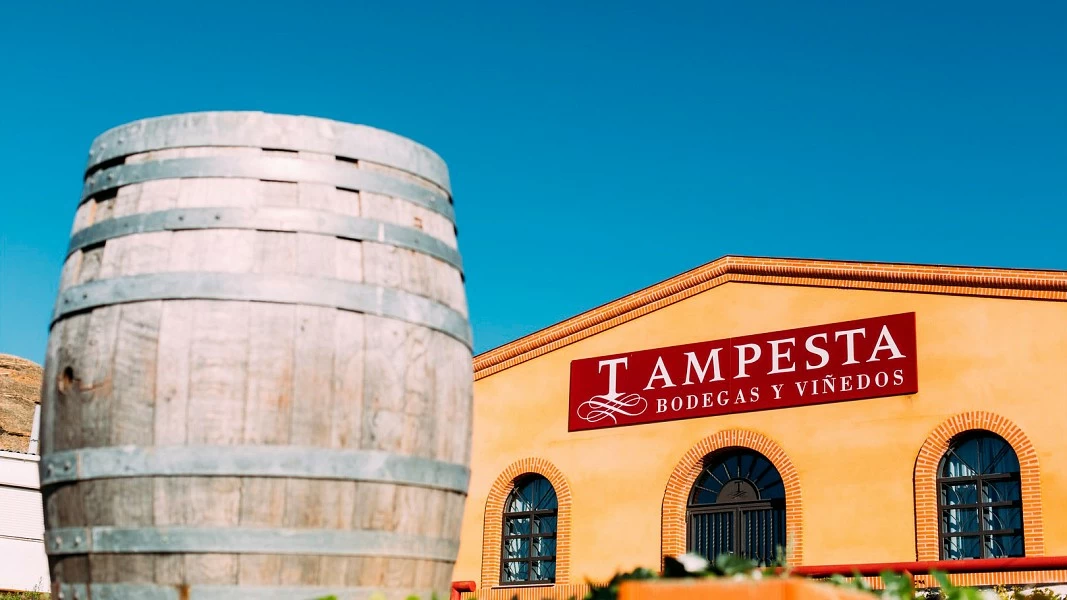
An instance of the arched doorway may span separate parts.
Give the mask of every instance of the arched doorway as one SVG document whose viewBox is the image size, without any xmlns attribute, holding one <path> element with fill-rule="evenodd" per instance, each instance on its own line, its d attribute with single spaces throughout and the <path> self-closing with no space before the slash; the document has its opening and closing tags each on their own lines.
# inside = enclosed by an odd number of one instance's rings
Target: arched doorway
<svg viewBox="0 0 1067 600">
<path fill-rule="evenodd" d="M 687 550 L 713 559 L 719 554 L 731 553 L 769 564 L 775 560 L 786 545 L 785 490 L 781 476 L 774 464 L 760 453 L 744 448 L 733 448 L 713 453 L 704 459 L 703 467 L 690 492 L 687 508 Z"/>
</svg>

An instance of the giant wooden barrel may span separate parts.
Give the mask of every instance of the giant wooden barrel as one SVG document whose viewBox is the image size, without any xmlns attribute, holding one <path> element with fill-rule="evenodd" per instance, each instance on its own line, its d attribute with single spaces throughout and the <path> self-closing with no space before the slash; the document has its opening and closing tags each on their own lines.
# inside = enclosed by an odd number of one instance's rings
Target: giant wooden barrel
<svg viewBox="0 0 1067 600">
<path fill-rule="evenodd" d="M 225 598 L 364 598 L 379 590 L 389 597 L 448 592 L 468 480 L 472 378 L 471 339 L 447 168 L 438 155 L 412 141 L 381 130 L 315 118 L 240 112 L 210 112 L 141 120 L 103 133 L 92 145 L 51 327 L 43 388 L 41 476 L 53 594 L 63 600 L 217 600 Z"/>
</svg>

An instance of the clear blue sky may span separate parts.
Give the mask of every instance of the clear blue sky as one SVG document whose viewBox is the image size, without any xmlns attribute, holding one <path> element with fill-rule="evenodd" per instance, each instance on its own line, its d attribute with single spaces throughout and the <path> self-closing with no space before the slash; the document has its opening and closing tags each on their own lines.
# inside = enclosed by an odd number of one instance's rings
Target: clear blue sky
<svg viewBox="0 0 1067 600">
<path fill-rule="evenodd" d="M 661 9 L 648 2 L 196 2 L 2 3 L 0 7 L 0 195 L 0 351 L 43 360 L 48 323 L 89 142 L 104 129 L 138 118 L 185 111 L 246 109 L 315 115 L 383 127 L 425 143 L 446 158 L 452 175 L 477 351 L 482 351 L 725 254 L 744 254 L 1067 269 L 1067 2 L 677 2 Z"/>
</svg>

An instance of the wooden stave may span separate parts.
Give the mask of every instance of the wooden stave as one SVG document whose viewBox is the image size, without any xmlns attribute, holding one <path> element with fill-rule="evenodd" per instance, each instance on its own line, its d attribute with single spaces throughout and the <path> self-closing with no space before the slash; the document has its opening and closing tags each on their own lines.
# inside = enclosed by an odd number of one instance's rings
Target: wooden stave
<svg viewBox="0 0 1067 600">
<path fill-rule="evenodd" d="M 65 575 L 68 571 L 71 577 L 77 578 L 81 575 L 88 575 L 87 570 L 92 566 L 92 580 L 96 582 L 106 581 L 115 577 L 108 577 L 109 573 L 116 574 L 130 571 L 133 565 L 133 571 L 156 571 L 155 579 L 165 582 L 168 578 L 159 574 L 169 572 L 173 574 L 175 558 L 183 557 L 166 556 L 154 557 L 150 555 L 133 557 L 122 555 L 125 566 L 121 569 L 113 564 L 116 559 L 112 556 L 89 555 L 87 556 L 72 556 L 53 558 L 51 561 L 60 577 L 66 579 Z M 55 490 L 46 490 L 46 510 L 50 518 L 50 524 L 66 524 L 59 521 L 56 516 L 59 509 L 64 503 L 68 505 L 80 498 L 88 498 L 99 494 L 114 497 L 127 497 L 135 490 L 140 490 L 144 496 L 147 484 L 157 488 L 162 484 L 151 478 L 151 480 L 120 481 L 116 480 L 88 482 L 80 482 L 57 487 Z M 53 331 L 53 338 L 59 340 L 69 333 L 74 339 L 84 339 L 87 331 L 104 331 L 113 326 L 119 328 L 120 324 L 115 322 L 116 316 L 112 314 L 116 311 L 116 306 L 91 311 L 82 315 L 75 315 L 56 324 L 57 329 Z M 450 564 L 445 568 L 439 562 L 435 564 L 426 564 L 415 561 L 407 568 L 407 575 L 401 575 L 400 580 L 395 577 L 389 582 L 382 580 L 376 583 L 365 578 L 355 580 L 360 585 L 380 585 L 384 583 L 414 589 L 426 583 L 427 573 L 432 571 L 430 578 L 435 589 L 447 589 Z M 287 502 L 300 496 L 300 489 L 307 489 L 311 483 L 297 479 L 272 479 L 265 481 L 261 481 L 251 484 L 270 490 L 276 497 L 282 489 L 283 499 Z M 366 559 L 329 556 L 302 557 L 300 564 L 312 568 L 316 560 L 320 564 L 332 564 L 337 567 L 346 566 L 349 571 L 366 571 L 365 565 L 375 563 Z M 275 565 L 279 562 L 277 557 L 223 555 L 219 559 L 232 565 L 243 565 L 255 572 L 253 565 L 257 563 Z M 74 273 L 80 270 L 87 258 L 80 252 L 71 256 L 64 268 L 64 288 L 79 280 Z M 72 525 L 95 524 L 107 525 L 128 523 L 114 523 L 119 520 L 113 515 L 96 516 L 80 514 L 76 511 L 68 513 L 82 518 L 68 519 Z M 56 365 L 63 363 L 58 356 L 60 350 L 71 350 L 70 344 L 63 344 L 58 348 L 50 342 L 48 380 L 55 383 L 62 373 L 57 373 Z M 139 311 L 151 313 L 164 310 L 163 302 L 155 302 L 129 304 L 117 309 L 120 314 L 125 310 Z M 136 253 L 148 249 L 147 255 L 152 255 L 150 249 L 160 244 L 160 239 L 153 240 L 146 237 L 132 242 L 124 242 L 131 246 L 130 251 Z M 442 342 L 438 341 L 438 345 L 452 345 L 453 363 L 460 362 L 469 364 L 470 358 L 469 349 L 456 349 L 455 340 L 446 339 Z M 109 264 L 117 260 L 113 257 L 104 256 L 103 252 L 107 250 L 107 244 L 103 247 L 83 254 L 100 253 L 95 259 L 98 267 L 103 266 L 93 276 L 100 276 L 100 271 L 108 271 Z M 335 493 L 328 490 L 332 487 L 356 485 L 358 495 L 361 486 L 376 485 L 350 482 L 314 482 L 315 485 L 326 486 L 323 490 L 329 495 Z M 269 311 L 287 310 L 276 307 L 265 308 L 260 306 L 242 307 L 234 310 L 233 317 L 242 312 L 260 310 Z M 445 298 L 448 294 L 437 290 L 436 296 L 440 299 L 451 300 L 453 305 L 461 304 L 465 311 L 465 296 Z M 165 485 L 187 485 L 186 479 L 197 481 L 204 478 L 181 478 L 172 477 L 166 479 Z M 67 439 L 63 445 L 71 447 L 80 447 L 95 443 L 100 443 L 101 439 L 76 442 Z M 466 397 L 466 411 L 469 416 L 469 382 L 460 381 L 461 395 Z M 215 489 L 227 485 L 225 478 L 216 478 L 210 481 L 209 489 Z M 235 575 L 237 583 L 257 583 L 255 576 L 239 577 Z M 465 429 L 457 433 L 454 439 L 463 440 L 469 436 L 469 420 Z M 88 221 L 83 218 L 77 218 L 74 228 L 75 232 L 84 227 Z M 51 431 L 56 431 L 55 415 L 49 415 L 46 420 Z M 129 188 L 136 189 L 133 185 L 119 190 L 116 201 L 122 196 L 129 196 Z M 268 568 L 259 570 L 261 576 L 263 573 L 279 575 L 278 568 Z M 469 463 L 469 442 L 468 447 L 460 453 L 465 464 Z M 451 240 L 447 234 L 441 236 L 446 243 L 450 241 L 454 245 L 454 229 L 451 229 Z M 343 318 L 365 320 L 369 318 L 356 314 L 350 314 Z M 193 560 L 193 564 L 201 569 L 210 562 Z M 458 505 L 453 507 L 453 512 L 458 516 L 462 509 L 462 501 Z M 96 393 L 98 382 L 89 383 L 89 389 Z M 451 526 L 456 530 L 454 536 L 458 537 L 458 522 Z M 53 388 L 50 398 L 55 401 L 56 394 Z M 204 149 L 191 149 L 195 153 L 203 153 Z M 126 440 L 120 439 L 116 442 L 109 439 L 107 443 L 119 443 Z M 211 149 L 206 152 L 211 155 L 219 150 Z M 289 308 L 290 311 L 304 309 L 308 307 Z M 287 578 L 283 573 L 280 577 L 282 584 Z M 140 268 L 148 268 L 152 265 L 141 264 Z M 112 215 L 122 213 L 116 213 L 113 206 L 110 211 Z M 345 243 L 340 240 L 334 240 L 334 244 Z M 241 304 L 223 302 L 224 305 Z M 89 257 L 88 262 L 93 264 L 93 258 Z M 451 494 L 461 499 L 463 495 Z M 330 581 L 339 585 L 342 581 Z M 61 412 L 73 414 L 72 410 Z M 442 228 L 438 227 L 436 231 L 440 232 Z M 225 312 L 228 308 L 219 308 Z M 186 569 L 190 561 L 186 560 Z M 427 290 L 433 295 L 434 290 Z M 449 502 L 456 503 L 455 498 Z M 463 283 L 460 279 L 460 290 Z M 462 402 L 454 401 L 455 405 Z M 240 482 L 252 481 L 248 479 Z M 290 573 L 289 580 L 293 579 Z M 241 572 L 248 570 L 242 568 Z M 66 362 L 70 362 L 69 356 Z M 348 581 L 352 581 L 351 576 Z"/>
</svg>

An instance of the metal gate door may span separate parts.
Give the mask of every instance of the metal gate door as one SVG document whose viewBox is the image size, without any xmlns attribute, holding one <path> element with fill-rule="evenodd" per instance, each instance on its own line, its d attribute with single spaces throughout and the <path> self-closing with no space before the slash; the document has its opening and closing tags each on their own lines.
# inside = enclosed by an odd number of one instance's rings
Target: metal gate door
<svg viewBox="0 0 1067 600">
<path fill-rule="evenodd" d="M 785 513 L 784 508 L 762 503 L 757 506 L 735 507 L 718 507 L 690 511 L 688 522 L 688 550 L 713 560 L 716 556 L 726 553 L 736 554 L 768 565 L 777 558 L 777 549 L 785 546 Z"/>
</svg>

